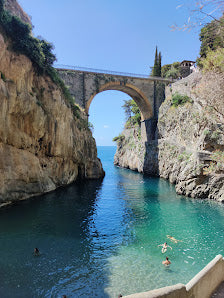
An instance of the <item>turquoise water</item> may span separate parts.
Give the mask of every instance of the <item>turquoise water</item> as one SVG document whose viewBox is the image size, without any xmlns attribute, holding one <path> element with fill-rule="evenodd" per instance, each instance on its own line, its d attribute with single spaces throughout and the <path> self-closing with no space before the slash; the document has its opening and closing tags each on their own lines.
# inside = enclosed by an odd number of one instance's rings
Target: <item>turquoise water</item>
<svg viewBox="0 0 224 298">
<path fill-rule="evenodd" d="M 116 147 L 99 147 L 98 152 L 106 172 L 105 178 L 102 182 L 94 181 L 80 182 L 42 197 L 25 201 L 11 207 L 0 210 L 0 297 L 61 297 L 65 294 L 69 297 L 117 297 L 119 293 L 124 295 L 156 288 L 181 282 L 186 283 L 219 253 L 224 254 L 224 206 L 214 202 L 193 200 L 176 195 L 174 186 L 161 179 L 145 177 L 141 174 L 113 166 L 113 157 Z M 156 246 L 166 241 L 172 247 L 164 256 L 161 252 L 161 247 Z M 161 263 L 166 256 L 170 257 L 172 263 L 169 268 L 165 268 Z M 166 238 L 167 233 L 182 241 L 175 244 Z M 34 247 L 38 247 L 41 253 L 39 257 L 32 256 Z"/>
</svg>

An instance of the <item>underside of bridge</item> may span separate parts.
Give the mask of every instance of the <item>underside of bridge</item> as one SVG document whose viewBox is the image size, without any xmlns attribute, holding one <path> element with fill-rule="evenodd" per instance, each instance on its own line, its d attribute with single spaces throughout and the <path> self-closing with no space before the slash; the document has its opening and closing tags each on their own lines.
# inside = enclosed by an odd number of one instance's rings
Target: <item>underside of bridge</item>
<svg viewBox="0 0 224 298">
<path fill-rule="evenodd" d="M 125 76 L 118 74 L 114 74 L 91 72 L 78 70 L 58 69 L 60 76 L 68 87 L 72 96 L 74 97 L 76 103 L 85 110 L 86 114 L 88 115 L 91 102 L 98 93 L 109 90 L 115 90 L 124 92 L 134 100 L 138 106 L 141 112 L 142 123 L 141 126 L 143 140 L 148 141 L 153 140 L 155 136 L 157 122 L 157 118 L 159 107 L 164 97 L 163 98 L 164 91 L 160 92 L 159 89 L 164 90 L 164 88 L 156 88 L 167 83 L 164 79 L 148 77 L 146 78 L 129 76 Z"/>
<path fill-rule="evenodd" d="M 142 120 L 145 120 L 153 117 L 153 112 L 152 107 L 149 101 L 145 95 L 136 87 L 130 84 L 122 85 L 118 82 L 110 82 L 101 86 L 98 91 L 91 95 L 91 96 L 87 102 L 86 101 L 86 105 L 85 109 L 87 116 L 89 112 L 89 108 L 92 101 L 97 94 L 104 91 L 111 90 L 121 91 L 127 94 L 128 95 L 135 101 L 139 108 L 141 112 Z"/>
</svg>

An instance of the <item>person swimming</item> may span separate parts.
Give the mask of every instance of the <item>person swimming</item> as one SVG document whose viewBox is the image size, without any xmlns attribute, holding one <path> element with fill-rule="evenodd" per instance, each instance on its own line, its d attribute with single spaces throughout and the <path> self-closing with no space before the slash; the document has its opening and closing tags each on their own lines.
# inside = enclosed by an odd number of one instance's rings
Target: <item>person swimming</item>
<svg viewBox="0 0 224 298">
<path fill-rule="evenodd" d="M 34 248 L 34 256 L 40 256 L 40 252 L 38 248 Z"/>
<path fill-rule="evenodd" d="M 161 252 L 164 253 L 166 252 L 168 247 L 171 248 L 172 251 L 172 247 L 171 247 L 168 245 L 167 245 L 166 241 L 164 244 L 157 245 L 159 246 L 157 247 L 162 246 L 162 248 Z"/>
<path fill-rule="evenodd" d="M 167 256 L 165 261 L 162 261 L 162 264 L 166 266 L 168 266 L 172 263 L 171 262 Z"/>
<path fill-rule="evenodd" d="M 168 235 L 167 234 L 167 238 L 168 238 L 173 242 L 175 243 L 182 242 L 182 240 L 178 240 L 172 236 Z"/>
</svg>

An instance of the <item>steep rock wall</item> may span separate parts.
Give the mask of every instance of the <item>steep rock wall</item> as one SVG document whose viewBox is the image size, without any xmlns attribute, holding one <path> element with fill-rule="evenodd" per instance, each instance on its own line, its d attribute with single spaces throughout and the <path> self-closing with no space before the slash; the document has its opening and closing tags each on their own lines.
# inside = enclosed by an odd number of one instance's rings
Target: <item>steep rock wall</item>
<svg viewBox="0 0 224 298">
<path fill-rule="evenodd" d="M 166 98 L 159 111 L 157 137 L 155 141 L 144 143 L 131 130 L 122 132 L 123 136 L 119 142 L 116 154 L 114 160 L 115 164 L 149 174 L 159 176 L 166 179 L 175 184 L 177 193 L 196 198 L 206 198 L 213 199 L 224 202 L 224 171 L 223 164 L 213 160 L 213 156 L 216 151 L 222 157 L 224 146 L 224 124 L 223 117 L 217 113 L 216 105 L 208 105 L 207 97 L 212 95 L 206 94 L 206 88 L 208 77 L 203 76 L 199 73 L 194 73 L 188 77 L 177 82 L 166 88 Z M 174 107 L 172 104 L 172 94 L 176 93 L 188 95 L 194 102 Z M 224 82 L 223 77 L 220 77 L 217 88 L 222 90 Z M 218 83 L 214 77 L 214 84 Z"/>
<path fill-rule="evenodd" d="M 117 140 L 117 150 L 114 157 L 114 164 L 126 168 L 128 168 L 135 171 L 142 172 L 143 172 L 144 160 L 145 148 L 144 144 L 141 140 L 141 129 L 136 127 L 135 128 L 125 129 L 122 133 L 120 137 L 121 138 Z"/>
<path fill-rule="evenodd" d="M 85 178 L 99 178 L 104 176 L 104 172 L 100 161 L 97 157 L 96 144 L 88 128 L 83 127 L 83 120 L 75 118 L 64 97 L 60 89 L 46 76 L 41 76 L 37 74 L 31 62 L 26 56 L 17 54 L 9 50 L 9 43 L 1 33 L 0 35 L 0 204 L 10 203 L 16 200 L 21 200 L 53 190 L 60 186 L 68 184 L 76 180 L 79 176 Z"/>
</svg>

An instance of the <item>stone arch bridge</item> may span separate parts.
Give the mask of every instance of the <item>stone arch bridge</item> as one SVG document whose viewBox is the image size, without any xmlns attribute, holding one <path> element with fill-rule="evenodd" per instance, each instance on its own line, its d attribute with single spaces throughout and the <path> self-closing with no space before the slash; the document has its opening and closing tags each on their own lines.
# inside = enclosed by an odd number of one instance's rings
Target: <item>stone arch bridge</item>
<svg viewBox="0 0 224 298">
<path fill-rule="evenodd" d="M 164 99 L 164 86 L 172 81 L 168 79 L 135 74 L 115 72 L 68 66 L 58 66 L 57 70 L 60 76 L 68 87 L 70 91 L 71 95 L 75 97 L 75 102 L 84 109 L 87 115 L 88 115 L 90 105 L 96 94 L 108 90 L 116 90 L 121 91 L 129 95 L 137 104 L 141 112 L 141 128 L 143 140 L 147 141 L 154 140 L 159 107 Z"/>
</svg>

